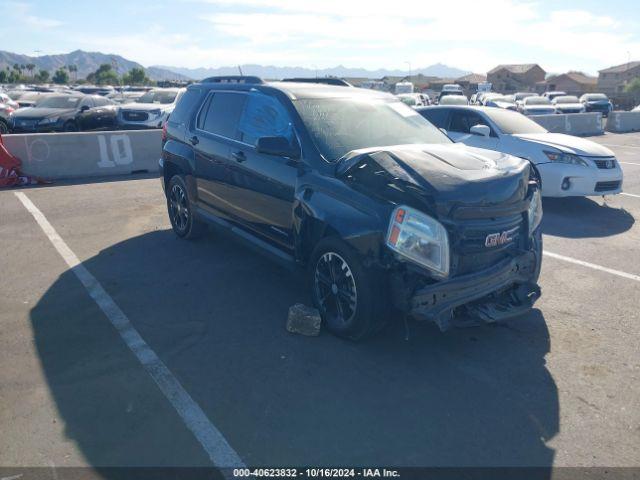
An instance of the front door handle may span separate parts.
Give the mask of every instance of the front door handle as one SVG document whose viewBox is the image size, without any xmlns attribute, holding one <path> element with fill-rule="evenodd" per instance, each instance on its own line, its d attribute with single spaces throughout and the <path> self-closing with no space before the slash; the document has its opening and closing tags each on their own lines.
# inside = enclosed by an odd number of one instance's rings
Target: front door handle
<svg viewBox="0 0 640 480">
<path fill-rule="evenodd" d="M 238 151 L 232 153 L 233 158 L 238 162 L 243 162 L 246 160 L 246 156 L 244 152 L 242 151 Z"/>
<path fill-rule="evenodd" d="M 197 145 L 199 142 L 199 140 L 197 136 L 194 136 L 189 139 L 189 140 L 192 145 Z"/>
</svg>

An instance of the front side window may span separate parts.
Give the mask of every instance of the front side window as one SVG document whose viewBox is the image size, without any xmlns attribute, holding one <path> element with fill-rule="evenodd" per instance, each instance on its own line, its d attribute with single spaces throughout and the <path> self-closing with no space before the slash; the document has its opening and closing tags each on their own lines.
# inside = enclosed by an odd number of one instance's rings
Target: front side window
<svg viewBox="0 0 640 480">
<path fill-rule="evenodd" d="M 216 92 L 210 99 L 206 107 L 206 111 L 201 112 L 200 118 L 198 120 L 198 127 L 202 130 L 228 138 L 237 140 L 239 139 L 238 128 L 239 121 L 243 111 L 246 98 L 245 94 L 225 92 Z"/>
<path fill-rule="evenodd" d="M 378 98 L 352 98 L 314 98 L 294 100 L 294 105 L 321 154 L 330 162 L 336 161 L 351 151 L 364 148 L 411 144 L 448 144 L 452 141 L 425 119 L 415 110 L 396 99 Z"/>
<path fill-rule="evenodd" d="M 428 108 L 420 111 L 421 115 L 434 125 L 439 128 L 447 128 L 446 122 L 448 118 L 449 110 L 444 108 Z"/>
<path fill-rule="evenodd" d="M 249 96 L 239 123 L 239 129 L 240 141 L 254 146 L 258 138 L 270 136 L 278 136 L 287 138 L 291 143 L 293 140 L 293 127 L 289 116 L 283 105 L 274 97 L 258 93 Z"/>
<path fill-rule="evenodd" d="M 452 111 L 450 131 L 461 133 L 470 133 L 471 126 L 482 125 L 490 126 L 481 116 L 474 112 L 470 112 L 461 110 Z"/>
</svg>

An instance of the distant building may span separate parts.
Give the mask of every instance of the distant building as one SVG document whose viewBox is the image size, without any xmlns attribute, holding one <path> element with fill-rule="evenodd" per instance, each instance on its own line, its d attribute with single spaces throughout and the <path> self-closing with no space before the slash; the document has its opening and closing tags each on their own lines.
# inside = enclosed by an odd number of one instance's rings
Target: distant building
<svg viewBox="0 0 640 480">
<path fill-rule="evenodd" d="M 579 96 L 585 93 L 591 93 L 596 91 L 598 78 L 589 76 L 581 72 L 569 72 L 562 74 L 549 77 L 544 83 L 545 88 L 541 91 L 563 91 L 570 95 L 574 95 Z"/>
<path fill-rule="evenodd" d="M 455 83 L 461 86 L 465 92 L 466 96 L 470 96 L 478 91 L 478 84 L 482 83 L 487 81 L 487 76 L 480 74 L 472 73 L 467 75 L 460 77 L 455 80 Z"/>
<path fill-rule="evenodd" d="M 537 83 L 545 80 L 546 72 L 537 64 L 510 64 L 508 65 L 499 65 L 491 70 L 487 74 L 487 81 L 491 83 L 494 91 L 504 93 L 513 93 L 519 91 L 534 91 Z"/>
<path fill-rule="evenodd" d="M 640 77 L 640 60 L 627 63 L 607 68 L 599 71 L 599 76 L 597 82 L 597 90 L 608 95 L 612 95 L 623 92 L 626 85 L 632 80 L 637 77 Z"/>
</svg>

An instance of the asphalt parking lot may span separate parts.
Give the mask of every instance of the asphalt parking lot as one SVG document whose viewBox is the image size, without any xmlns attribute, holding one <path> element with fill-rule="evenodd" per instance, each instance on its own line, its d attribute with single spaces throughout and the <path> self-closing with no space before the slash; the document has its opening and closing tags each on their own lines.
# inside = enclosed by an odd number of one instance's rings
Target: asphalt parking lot
<svg viewBox="0 0 640 480">
<path fill-rule="evenodd" d="M 141 176 L 89 183 L 73 182 L 19 190 L 31 201 L 170 372 L 194 404 L 246 465 L 542 466 L 639 466 L 640 458 L 640 229 L 635 219 L 640 217 L 640 133 L 591 138 L 614 149 L 624 169 L 626 194 L 611 198 L 544 200 L 544 249 L 554 255 L 545 257 L 541 279 L 543 295 L 532 314 L 505 325 L 491 325 L 440 333 L 434 325 L 410 323 L 408 335 L 402 322 L 395 322 L 381 335 L 364 343 L 349 343 L 325 333 L 315 339 L 289 334 L 284 328 L 289 305 L 308 301 L 301 280 L 228 237 L 213 234 L 197 242 L 180 241 L 171 232 L 158 179 Z M 0 192 L 0 366 L 0 466 L 210 466 L 211 452 L 176 408 L 176 399 L 168 397 L 141 363 L 60 254 L 60 249 L 12 190 Z"/>
</svg>

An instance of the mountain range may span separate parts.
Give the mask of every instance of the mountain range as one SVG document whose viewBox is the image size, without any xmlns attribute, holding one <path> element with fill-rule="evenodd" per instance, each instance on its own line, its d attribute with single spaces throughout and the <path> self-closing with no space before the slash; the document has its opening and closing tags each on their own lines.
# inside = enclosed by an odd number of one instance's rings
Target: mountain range
<svg viewBox="0 0 640 480">
<path fill-rule="evenodd" d="M 248 64 L 215 68 L 199 68 L 193 69 L 169 66 L 163 66 L 153 67 L 166 71 L 175 72 L 189 78 L 199 80 L 210 76 L 229 75 L 238 75 L 241 70 L 244 75 L 253 75 L 267 79 L 279 79 L 291 77 L 323 77 L 327 76 L 357 78 L 381 78 L 385 76 L 404 76 L 410 73 L 414 75 L 419 74 L 442 78 L 458 78 L 471 72 L 438 63 L 424 68 L 408 70 L 386 69 L 369 70 L 361 68 L 351 68 L 340 65 L 336 67 L 321 69 L 317 69 L 301 67 L 283 67 Z"/>
<path fill-rule="evenodd" d="M 328 76 L 358 78 L 381 78 L 385 76 L 404 76 L 410 73 L 443 78 L 457 78 L 471 72 L 438 63 L 424 68 L 408 70 L 388 69 L 369 70 L 361 68 L 351 68 L 340 65 L 332 68 L 318 69 L 299 67 L 282 67 L 251 64 L 213 68 L 197 68 L 193 69 L 169 66 L 152 66 L 145 68 L 140 64 L 115 54 L 106 54 L 99 52 L 88 52 L 81 50 L 76 50 L 67 54 L 46 55 L 34 57 L 0 50 L 0 69 L 11 68 L 16 64 L 21 65 L 35 64 L 36 68 L 35 73 L 42 69 L 52 73 L 60 67 L 71 65 L 77 66 L 77 78 L 85 78 L 91 73 L 96 71 L 101 64 L 111 64 L 120 76 L 135 68 L 144 68 L 151 80 L 172 80 L 176 81 L 197 80 L 212 76 L 225 75 L 238 75 L 240 70 L 246 75 L 253 75 L 268 79 L 280 79 L 290 77 L 324 77 Z"/>
<path fill-rule="evenodd" d="M 0 69 L 11 68 L 16 64 L 21 65 L 35 64 L 36 68 L 35 73 L 40 70 L 47 70 L 52 74 L 58 68 L 74 64 L 77 68 L 77 78 L 85 78 L 91 73 L 96 71 L 101 64 L 111 64 L 120 76 L 135 68 L 144 68 L 141 64 L 127 59 L 119 55 L 96 52 L 88 52 L 77 50 L 67 54 L 32 56 L 18 54 L 0 50 Z M 187 80 L 190 79 L 176 72 L 168 71 L 155 67 L 145 68 L 150 79 L 155 80 Z"/>
</svg>

